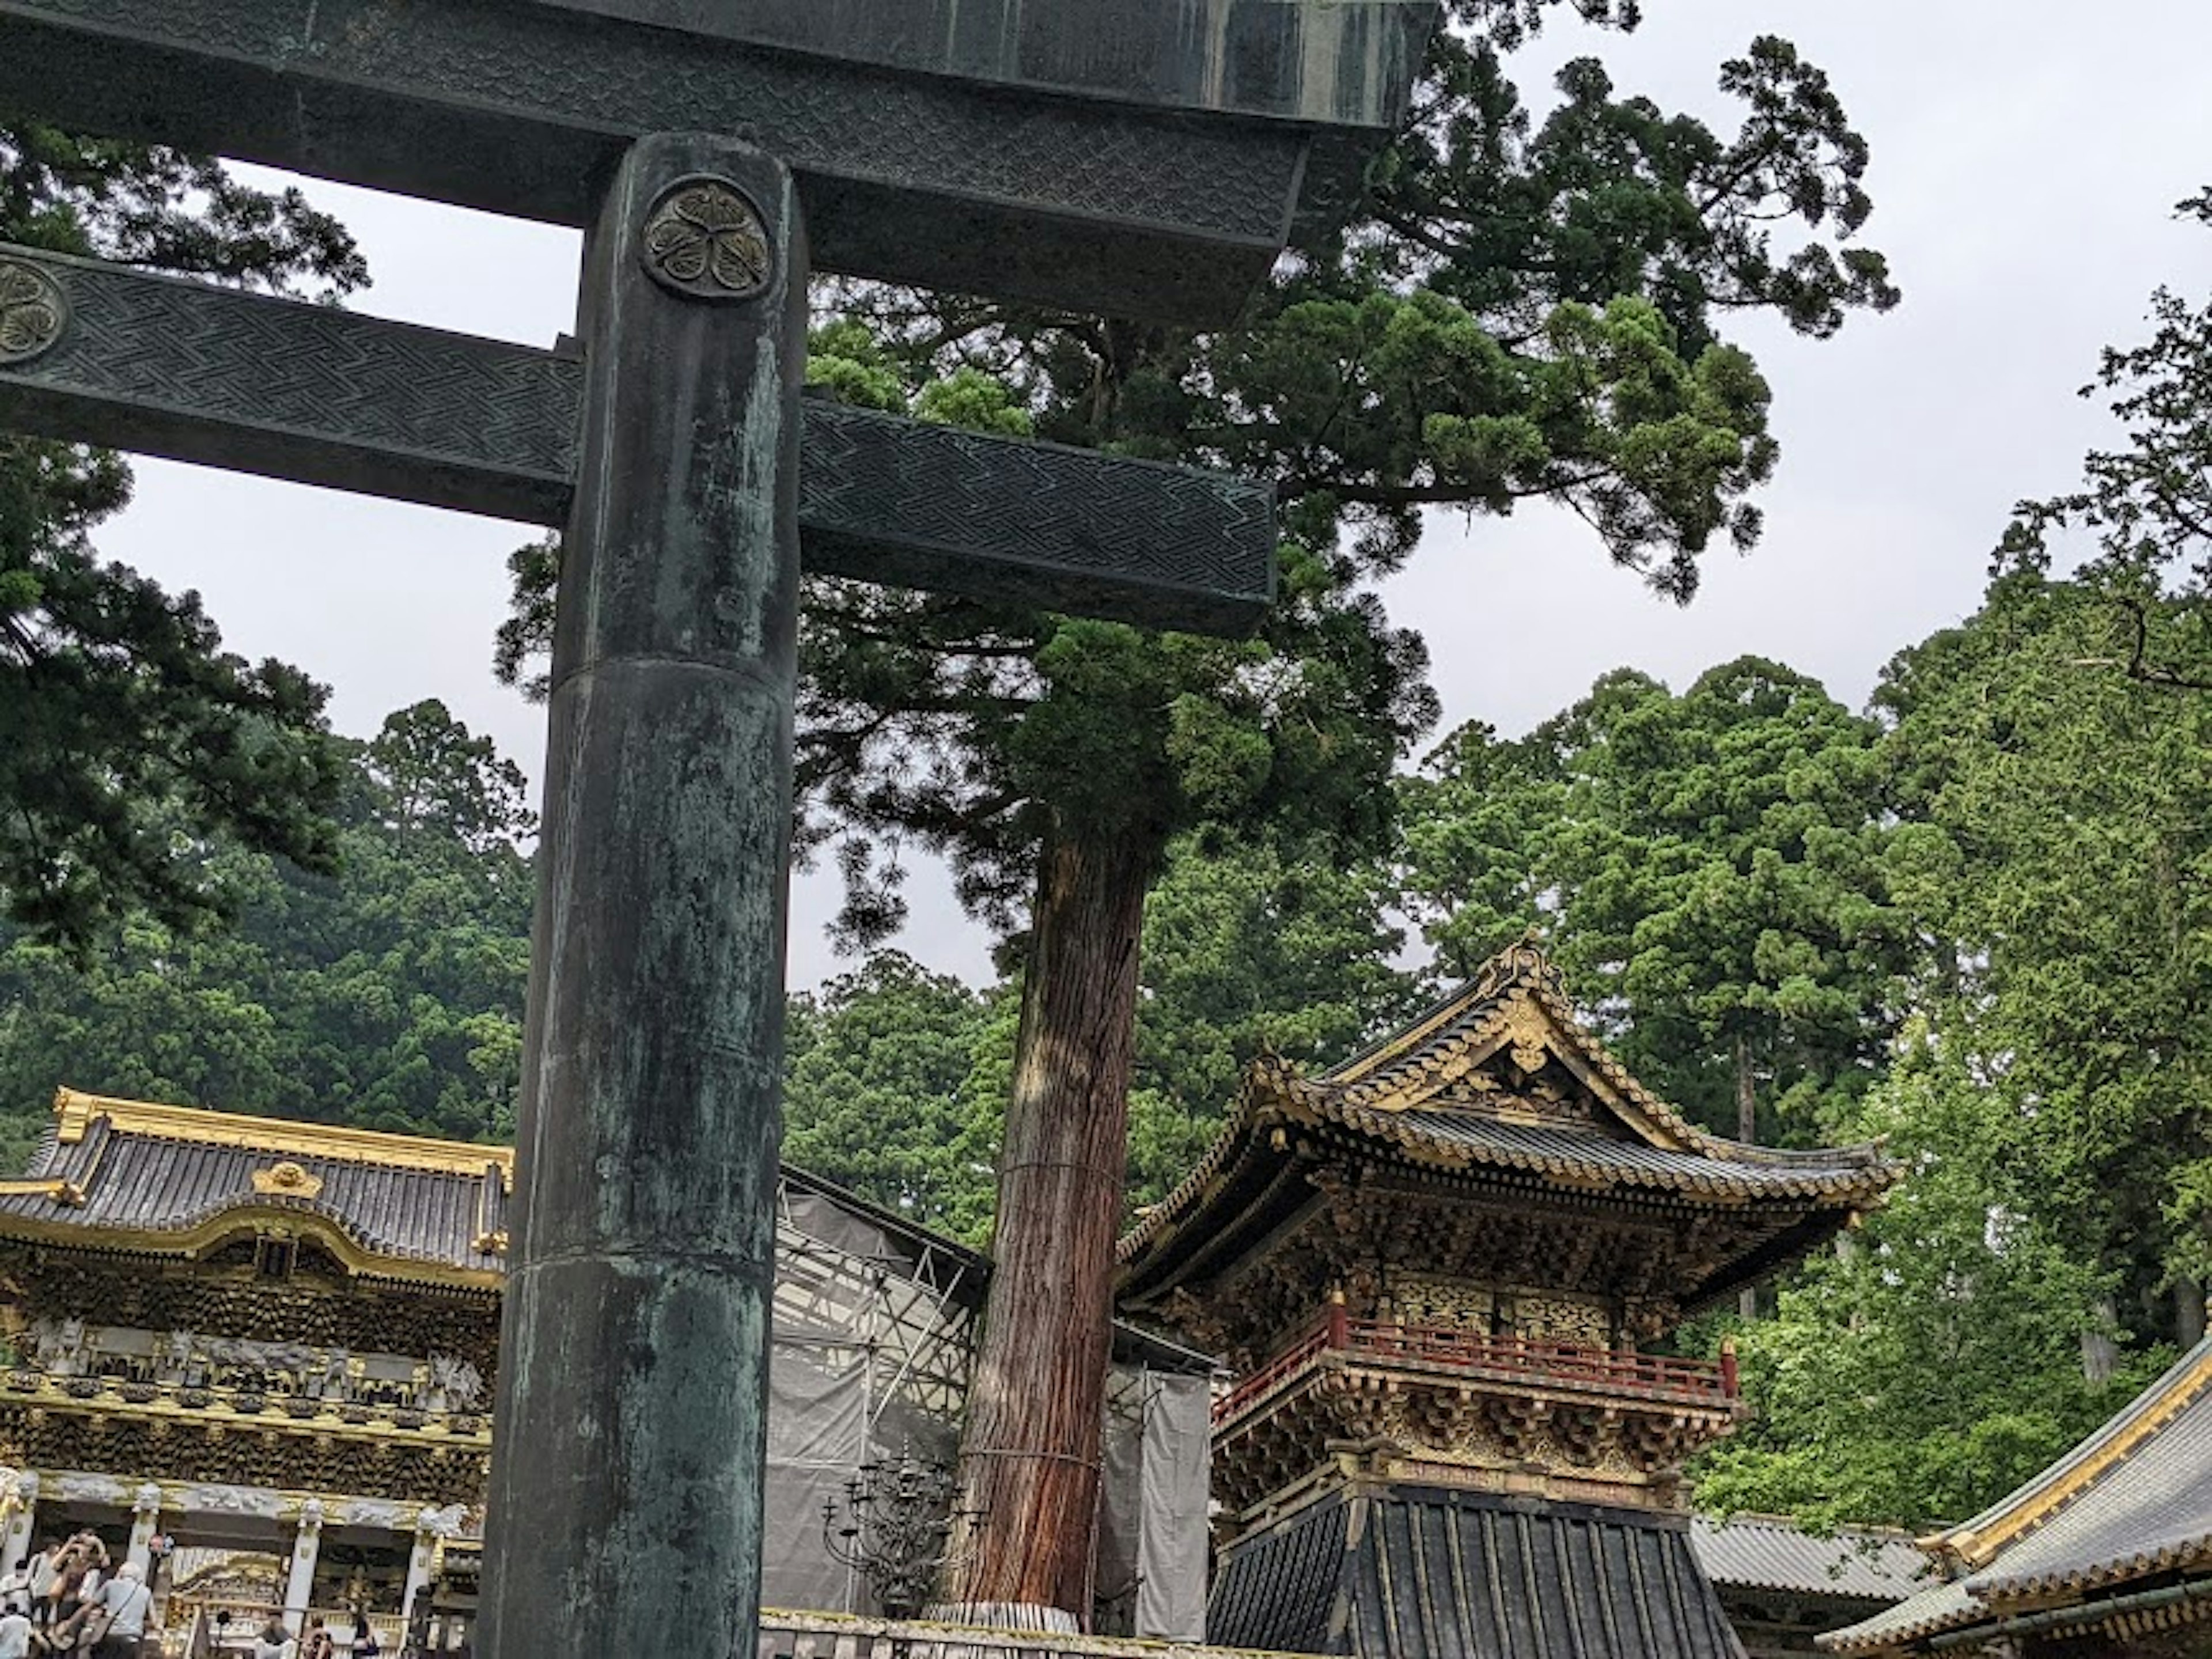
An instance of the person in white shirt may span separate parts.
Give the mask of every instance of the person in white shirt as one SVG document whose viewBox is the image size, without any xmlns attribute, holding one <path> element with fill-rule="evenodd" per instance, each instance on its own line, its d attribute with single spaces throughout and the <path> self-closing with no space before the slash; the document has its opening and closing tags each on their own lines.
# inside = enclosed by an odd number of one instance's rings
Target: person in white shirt
<svg viewBox="0 0 2212 1659">
<path fill-rule="evenodd" d="M 52 1612 L 52 1600 L 59 1575 L 58 1564 L 64 1547 L 58 1539 L 49 1537 L 31 1560 L 28 1582 L 31 1613 L 34 1624 L 43 1626 L 48 1622 Z"/>
<path fill-rule="evenodd" d="M 152 1595 L 143 1582 L 143 1570 L 137 1561 L 125 1561 L 90 1601 L 106 1620 L 106 1628 L 95 1650 L 97 1659 L 137 1659 L 143 1641 Z"/>
<path fill-rule="evenodd" d="M 24 1612 L 24 1603 L 20 1596 L 11 1595 L 6 1599 L 4 1614 L 0 1614 L 0 1659 L 28 1659 L 32 1631 L 31 1622 Z"/>
</svg>

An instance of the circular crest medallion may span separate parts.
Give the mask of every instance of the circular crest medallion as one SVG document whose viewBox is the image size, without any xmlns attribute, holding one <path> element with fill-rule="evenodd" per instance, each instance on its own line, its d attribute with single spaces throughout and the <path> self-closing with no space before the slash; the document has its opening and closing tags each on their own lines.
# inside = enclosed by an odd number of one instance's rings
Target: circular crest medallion
<svg viewBox="0 0 2212 1659">
<path fill-rule="evenodd" d="M 769 288 L 773 276 L 774 252 L 763 216 L 753 200 L 733 184 L 717 177 L 700 177 L 680 181 L 663 192 L 648 215 L 641 245 L 641 257 L 648 273 L 661 285 L 685 297 L 711 301 L 741 301 L 757 298 Z"/>
<path fill-rule="evenodd" d="M 42 269 L 20 261 L 0 259 L 0 365 L 27 362 L 49 349 L 61 337 L 70 315 L 67 302 L 58 285 Z"/>
</svg>

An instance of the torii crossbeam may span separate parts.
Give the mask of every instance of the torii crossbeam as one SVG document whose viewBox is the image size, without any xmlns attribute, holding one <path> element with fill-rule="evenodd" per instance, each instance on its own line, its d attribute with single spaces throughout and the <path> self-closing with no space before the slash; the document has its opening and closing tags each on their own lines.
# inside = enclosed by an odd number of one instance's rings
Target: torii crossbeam
<svg viewBox="0 0 2212 1659">
<path fill-rule="evenodd" d="M 1289 239 L 1337 222 L 1403 107 L 1436 0 L 0 0 L 0 105 L 70 126 L 183 145 L 465 204 L 591 227 L 575 351 L 538 352 L 337 315 L 0 247 L 0 418 L 27 428 L 422 501 L 565 524 L 518 1160 L 479 1650 L 495 1659 L 750 1655 L 757 1612 L 799 559 L 822 569 L 1184 627 L 1247 627 L 1266 600 L 1270 514 L 1264 489 L 1038 447 L 995 443 L 801 401 L 809 269 L 1177 320 L 1224 321 Z"/>
</svg>

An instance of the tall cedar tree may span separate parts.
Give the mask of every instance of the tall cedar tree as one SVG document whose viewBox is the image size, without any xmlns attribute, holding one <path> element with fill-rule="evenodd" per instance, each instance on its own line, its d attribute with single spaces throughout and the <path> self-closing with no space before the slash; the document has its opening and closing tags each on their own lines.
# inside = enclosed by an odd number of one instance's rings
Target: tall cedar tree
<svg viewBox="0 0 2212 1659">
<path fill-rule="evenodd" d="M 1355 585 L 1407 557 L 1432 505 L 1504 514 L 1529 497 L 1565 503 L 1662 593 L 1686 599 L 1714 537 L 1747 549 L 1760 526 L 1747 495 L 1772 471 L 1767 390 L 1747 355 L 1718 337 L 1719 315 L 1763 310 L 1815 337 L 1896 299 L 1879 253 L 1838 246 L 1867 218 L 1866 150 L 1821 72 L 1769 37 L 1720 72 L 1746 114 L 1733 137 L 1615 91 L 1594 59 L 1561 70 L 1557 109 L 1534 122 L 1502 60 L 1541 23 L 1547 0 L 1455 0 L 1453 27 L 1435 43 L 1405 136 L 1375 172 L 1370 207 L 1334 245 L 1286 264 L 1234 329 L 1207 335 L 881 289 L 842 290 L 816 372 L 834 395 L 1127 454 L 1229 468 L 1279 480 L 1283 499 L 1282 599 L 1256 641 L 1230 644 L 850 584 L 814 584 L 802 648 L 800 766 L 810 848 L 830 848 L 848 879 L 848 932 L 865 942 L 900 924 L 900 848 L 917 844 L 947 857 L 970 913 L 1007 933 L 1024 991 L 1000 1166 L 995 1273 L 963 1448 L 968 1504 L 989 1516 L 960 1599 L 1086 1610 L 1114 1237 L 1121 1215 L 1145 894 L 1173 837 L 1266 823 L 1287 846 L 1370 847 L 1387 828 L 1390 766 L 1432 715 L 1421 647 Z M 543 629 L 552 550 L 518 556 L 518 617 L 501 645 L 511 673 Z M 1579 0 L 1589 21 L 1632 26 L 1626 0 Z"/>
<path fill-rule="evenodd" d="M 1402 781 L 1401 903 L 1449 968 L 1463 973 L 1528 927 L 1541 927 L 1610 1041 L 1639 1074 L 1706 1127 L 1749 1140 L 1814 1139 L 1835 1132 L 1883 1067 L 1895 1027 L 1891 986 L 1907 962 L 1910 926 L 1895 904 L 1887 860 L 1893 835 L 1876 724 L 1842 708 L 1814 681 L 1773 662 L 1747 657 L 1709 670 L 1680 696 L 1633 670 L 1607 674 L 1577 706 L 1512 743 L 1475 724 L 1447 739 L 1418 775 Z"/>
<path fill-rule="evenodd" d="M 216 835 L 321 869 L 331 863 L 339 764 L 325 737 L 322 690 L 279 661 L 253 666 L 227 652 L 195 593 L 172 596 L 131 570 L 95 558 L 89 533 L 128 501 L 131 474 L 114 454 L 0 433 L 0 912 L 43 938 L 82 949 L 106 924 L 139 908 L 179 927 L 224 907 L 205 860 L 205 842 Z M 366 282 L 366 268 L 344 230 L 291 190 L 270 194 L 243 185 L 218 164 L 161 149 L 80 138 L 0 114 L 0 240 L 267 290 L 337 297 Z"/>
<path fill-rule="evenodd" d="M 2084 399 L 2103 398 L 2124 430 L 2124 447 L 2087 454 L 2080 488 L 2048 499 L 2021 502 L 1997 552 L 1996 570 L 2051 571 L 2055 542 L 2070 556 L 2070 532 L 2092 532 L 2096 545 L 2077 571 L 2078 580 L 2100 595 L 2112 614 L 2106 648 L 2081 665 L 2112 668 L 2148 685 L 2184 691 L 2212 691 L 2212 295 L 2192 301 L 2161 286 L 2150 298 L 2151 337 L 2137 346 L 2106 348 L 2095 380 L 2080 390 Z M 2212 228 L 2212 189 L 2178 204 L 2177 216 Z M 2184 599 L 2185 605 L 2153 619 L 2162 596 Z"/>
<path fill-rule="evenodd" d="M 1899 654 L 1877 690 L 1900 811 L 1911 819 L 1911 878 L 1901 894 L 1926 931 L 1930 956 L 1915 994 L 1944 1051 L 1978 1080 L 1983 1107 L 1980 1138 L 2018 1184 L 2004 1202 L 2048 1224 L 2108 1285 L 2108 1300 L 2077 1310 L 2085 1368 L 2094 1378 L 2142 1338 L 2201 1334 L 2203 1283 L 2212 1257 L 2212 696 L 2133 678 L 2105 665 L 2118 623 L 2105 581 L 2055 582 L 2030 569 L 2001 576 L 1979 614 Z M 2148 600 L 2140 611 L 2151 662 L 2185 661 L 2203 602 L 2177 595 Z"/>
<path fill-rule="evenodd" d="M 2163 1061 L 2167 1072 L 2153 1090 L 2169 1113 L 2193 1096 L 2176 1079 L 2194 1057 L 2191 1012 L 2203 998 L 2193 899 L 2201 848 L 2200 746 L 2212 692 L 2212 294 L 2182 295 L 2163 286 L 2150 296 L 2148 338 L 2106 350 L 2083 398 L 2104 400 L 2123 432 L 2122 447 L 2088 453 L 2079 487 L 2047 500 L 2022 501 L 1997 551 L 1989 608 L 1949 647 L 1999 630 L 2028 632 L 2038 647 L 2003 665 L 2027 698 L 2045 696 L 2056 717 L 2034 746 L 2006 735 L 1999 742 L 2017 773 L 2046 757 L 2051 794 L 2022 797 L 2047 813 L 2054 800 L 2079 801 L 2074 823 L 2112 819 L 2112 836 L 2081 851 L 2085 871 L 2114 846 L 2132 843 L 2141 862 L 2124 868 L 2108 916 L 2136 909 L 2141 962 L 2124 982 L 2166 1006 L 2142 1024 L 2142 1047 L 2112 1080 L 2106 1123 L 2129 1121 L 2146 1081 L 2124 1075 L 2143 1061 Z M 2138 1296 L 2171 1284 L 2172 1330 L 2185 1343 L 2204 1328 L 2204 1285 L 2212 1268 L 2212 1145 L 2197 1115 L 2181 1109 L 2163 1217 L 2105 1240 L 2100 1259 L 2124 1255 Z M 2039 906 L 2033 925 L 2013 921 L 2008 956 L 2072 948 L 2094 963 L 2109 941 L 2045 932 L 2064 910 Z M 2092 1371 L 2107 1364 L 2115 1336 L 2132 1316 L 2118 1307 L 2092 1321 L 2083 1352 Z M 2178 204 L 2176 216 L 2212 228 L 2212 189 Z M 2068 584 L 2045 585 L 2056 562 L 2075 561 L 2090 542 Z M 1899 678 L 1901 697 L 1932 678 L 1923 672 Z M 2125 696 L 2114 678 L 2154 694 L 2150 699 Z M 2099 1062 L 2081 1080 L 2094 1090 L 2108 1063 Z M 1900 661 L 1944 649 L 1940 635 Z M 2166 1321 L 2146 1303 L 2147 1322 L 2156 1329 Z M 2105 994 L 2123 1001 L 2128 993 L 2117 982 Z M 2078 1005 L 2060 1021 L 2083 1019 Z"/>
</svg>

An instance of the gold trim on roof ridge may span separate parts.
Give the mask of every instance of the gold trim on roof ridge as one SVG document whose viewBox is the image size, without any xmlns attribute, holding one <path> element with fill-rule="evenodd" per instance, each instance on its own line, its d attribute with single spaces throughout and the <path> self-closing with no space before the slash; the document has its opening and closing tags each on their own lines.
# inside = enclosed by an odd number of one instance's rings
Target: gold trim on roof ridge
<svg viewBox="0 0 2212 1659">
<path fill-rule="evenodd" d="M 1334 1087 L 1353 1102 L 1393 1110 L 1446 1070 L 1455 1075 L 1480 1065 L 1510 1042 L 1518 1051 L 1547 1050 L 1602 1098 L 1607 1108 L 1655 1145 L 1725 1159 L 1734 1144 L 1707 1136 L 1643 1085 L 1574 1014 L 1559 970 L 1534 940 L 1524 939 L 1487 959 L 1462 990 L 1428 1012 L 1407 1031 L 1316 1079 L 1316 1087 Z M 1437 1042 L 1439 1033 L 1486 1004 L 1494 1005 L 1468 1029 Z M 1435 1057 L 1417 1064 L 1410 1075 L 1394 1078 L 1382 1075 L 1413 1061 L 1431 1042 L 1438 1048 Z"/>
<path fill-rule="evenodd" d="M 1762 1198 L 1849 1199 L 1857 1209 L 1875 1206 L 1905 1171 L 1881 1154 L 1880 1141 L 1801 1155 L 1753 1146 L 1704 1133 L 1644 1086 L 1574 1014 L 1557 969 L 1540 947 L 1525 939 L 1490 958 L 1461 991 L 1427 1011 L 1407 1030 L 1310 1080 L 1277 1054 L 1265 1050 L 1247 1066 L 1226 1124 L 1184 1179 L 1115 1243 L 1115 1260 L 1125 1267 L 1165 1246 L 1232 1172 L 1236 1149 L 1270 1122 L 1332 1122 L 1449 1169 L 1486 1163 L 1583 1184 L 1613 1182 L 1611 1166 L 1596 1160 L 1573 1160 L 1573 1173 L 1538 1163 L 1441 1148 L 1426 1136 L 1410 1141 L 1391 1121 L 1510 1046 L 1542 1048 L 1563 1065 L 1623 1126 L 1649 1146 L 1741 1168 L 1743 1179 L 1680 1178 L 1648 1184 L 1741 1204 Z M 1440 1031 L 1480 1011 L 1466 1029 L 1438 1039 Z"/>
<path fill-rule="evenodd" d="M 82 1207 L 86 1200 L 86 1193 L 82 1187 L 64 1178 L 0 1180 L 0 1197 L 27 1196 L 46 1198 L 70 1207 Z"/>
<path fill-rule="evenodd" d="M 319 1194 L 325 1184 L 322 1178 L 312 1174 L 295 1161 L 281 1160 L 269 1166 L 253 1170 L 250 1176 L 256 1194 L 312 1200 Z"/>
<path fill-rule="evenodd" d="M 356 1278 L 456 1289 L 501 1291 L 506 1277 L 503 1267 L 463 1265 L 441 1258 L 384 1252 L 356 1237 L 339 1221 L 320 1212 L 258 1199 L 222 1206 L 186 1224 L 167 1229 L 102 1224 L 15 1214 L 0 1215 L 0 1237 L 64 1246 L 94 1254 L 193 1259 L 220 1244 L 264 1231 L 310 1239 L 328 1249 L 343 1268 Z"/>
<path fill-rule="evenodd" d="M 53 1105 L 59 1145 L 82 1143 L 94 1120 L 105 1116 L 118 1132 L 282 1155 L 289 1154 L 424 1172 L 481 1177 L 488 1166 L 497 1166 L 504 1190 L 513 1191 L 514 1154 L 512 1148 L 408 1135 L 93 1095 L 65 1087 L 58 1089 Z"/>
<path fill-rule="evenodd" d="M 1987 1567 L 2005 1547 L 2049 1520 L 2172 1422 L 2212 1385 L 2212 1342 L 2205 1343 L 2195 1359 L 2103 1443 L 2077 1462 L 2015 1494 L 2018 1501 L 1995 1511 L 1995 1517 L 1978 1528 L 1969 1522 L 1915 1540 L 1926 1552 L 1949 1555 L 1977 1571 Z"/>
</svg>

